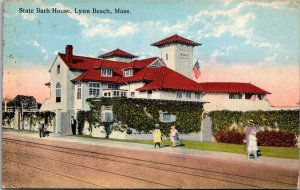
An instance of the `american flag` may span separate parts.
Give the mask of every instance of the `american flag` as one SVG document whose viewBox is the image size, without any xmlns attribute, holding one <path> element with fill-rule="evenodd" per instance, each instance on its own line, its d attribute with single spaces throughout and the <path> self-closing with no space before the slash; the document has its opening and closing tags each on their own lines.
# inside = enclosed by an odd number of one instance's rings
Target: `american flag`
<svg viewBox="0 0 300 190">
<path fill-rule="evenodd" d="M 197 80 L 199 78 L 201 74 L 200 69 L 200 65 L 198 61 L 199 60 L 197 60 L 193 68 L 193 72 Z"/>
</svg>

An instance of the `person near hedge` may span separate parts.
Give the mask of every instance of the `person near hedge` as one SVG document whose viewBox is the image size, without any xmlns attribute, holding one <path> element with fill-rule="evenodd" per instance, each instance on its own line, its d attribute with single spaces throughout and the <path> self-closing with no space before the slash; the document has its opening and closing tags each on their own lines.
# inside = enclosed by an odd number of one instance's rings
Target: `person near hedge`
<svg viewBox="0 0 300 190">
<path fill-rule="evenodd" d="M 248 125 L 246 127 L 246 141 L 247 157 L 249 160 L 251 152 L 256 160 L 257 158 L 257 153 L 258 149 L 257 144 L 257 139 L 256 134 L 258 131 L 254 125 L 254 124 L 253 120 L 248 120 Z"/>
<path fill-rule="evenodd" d="M 71 116 L 71 124 L 72 134 L 75 135 L 76 135 L 76 129 L 77 121 L 73 118 L 75 117 Z"/>
<path fill-rule="evenodd" d="M 160 144 L 162 140 L 162 134 L 158 124 L 156 124 L 155 127 L 155 129 L 153 133 L 154 137 L 154 147 L 155 149 L 157 144 L 159 147 L 160 148 L 161 148 L 161 144 Z"/>
<path fill-rule="evenodd" d="M 43 122 L 39 122 L 39 134 L 40 138 L 43 137 L 44 137 L 44 128 L 45 126 Z"/>
<path fill-rule="evenodd" d="M 171 125 L 170 135 L 172 143 L 172 147 L 176 147 L 177 143 L 178 145 L 179 139 L 179 133 L 175 127 L 174 124 L 172 127 Z"/>
</svg>

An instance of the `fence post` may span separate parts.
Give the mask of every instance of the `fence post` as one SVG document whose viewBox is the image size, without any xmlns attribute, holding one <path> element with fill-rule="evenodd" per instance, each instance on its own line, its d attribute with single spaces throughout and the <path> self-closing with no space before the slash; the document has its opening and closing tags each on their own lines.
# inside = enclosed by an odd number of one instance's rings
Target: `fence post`
<svg viewBox="0 0 300 190">
<path fill-rule="evenodd" d="M 14 129 L 19 130 L 20 130 L 20 114 L 19 110 L 17 110 L 15 111 L 14 124 Z"/>
</svg>

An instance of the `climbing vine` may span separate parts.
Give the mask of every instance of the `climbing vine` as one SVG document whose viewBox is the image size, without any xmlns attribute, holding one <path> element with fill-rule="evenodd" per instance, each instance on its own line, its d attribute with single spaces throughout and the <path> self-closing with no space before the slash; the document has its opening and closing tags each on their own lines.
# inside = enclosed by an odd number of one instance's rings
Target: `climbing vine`
<svg viewBox="0 0 300 190">
<path fill-rule="evenodd" d="M 228 130 L 230 126 L 234 123 L 236 123 L 238 127 L 243 127 L 247 124 L 247 120 L 252 119 L 257 126 L 264 126 L 269 127 L 274 129 L 278 128 L 282 131 L 286 131 L 298 135 L 299 133 L 299 110 L 289 110 L 267 111 L 253 111 L 241 112 L 224 110 L 222 111 L 214 111 L 209 113 L 212 119 L 212 130 L 214 134 L 219 131 L 224 130 Z"/>
<path fill-rule="evenodd" d="M 90 125 L 94 125 L 98 126 L 102 125 L 100 118 L 101 112 L 101 106 L 113 106 L 113 111 L 115 122 L 121 122 L 123 127 L 128 128 L 132 128 L 140 132 L 147 132 L 153 129 L 156 123 L 160 124 L 161 129 L 164 134 L 168 136 L 169 132 L 170 126 L 175 124 L 179 132 L 187 134 L 194 132 L 199 132 L 201 128 L 201 115 L 203 111 L 203 107 L 202 103 L 192 102 L 179 102 L 156 100 L 134 99 L 129 99 L 124 97 L 116 98 L 109 98 L 101 97 L 103 98 L 91 99 L 86 100 L 89 102 L 91 110 L 86 112 L 82 111 L 78 112 L 77 120 L 80 128 L 83 128 L 84 122 L 88 121 Z M 168 123 L 161 122 L 159 119 L 159 111 L 170 113 L 168 114 L 176 115 L 176 121 Z M 119 127 L 123 130 L 125 129 L 121 127 Z"/>
<path fill-rule="evenodd" d="M 52 121 L 55 116 L 55 114 L 54 112 L 46 111 L 44 112 L 24 112 L 23 115 L 25 121 L 26 119 L 29 123 L 30 127 L 38 124 L 38 122 L 43 122 L 47 125 L 52 125 Z"/>
<path fill-rule="evenodd" d="M 10 125 L 12 121 L 14 118 L 15 113 L 13 112 L 3 112 L 2 115 L 2 124 L 3 126 L 8 125 Z"/>
</svg>

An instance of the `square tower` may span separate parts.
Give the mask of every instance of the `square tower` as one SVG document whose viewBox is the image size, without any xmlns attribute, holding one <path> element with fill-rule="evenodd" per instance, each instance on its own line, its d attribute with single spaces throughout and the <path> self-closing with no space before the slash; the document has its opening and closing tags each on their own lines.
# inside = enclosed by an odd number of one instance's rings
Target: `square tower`
<svg viewBox="0 0 300 190">
<path fill-rule="evenodd" d="M 193 78 L 192 74 L 192 70 L 194 65 L 193 60 L 193 48 L 196 46 L 202 45 L 182 37 L 175 34 L 175 35 L 171 36 L 159 41 L 152 44 L 151 45 L 157 47 L 161 49 L 161 57 L 169 68 L 191 79 Z"/>
</svg>

